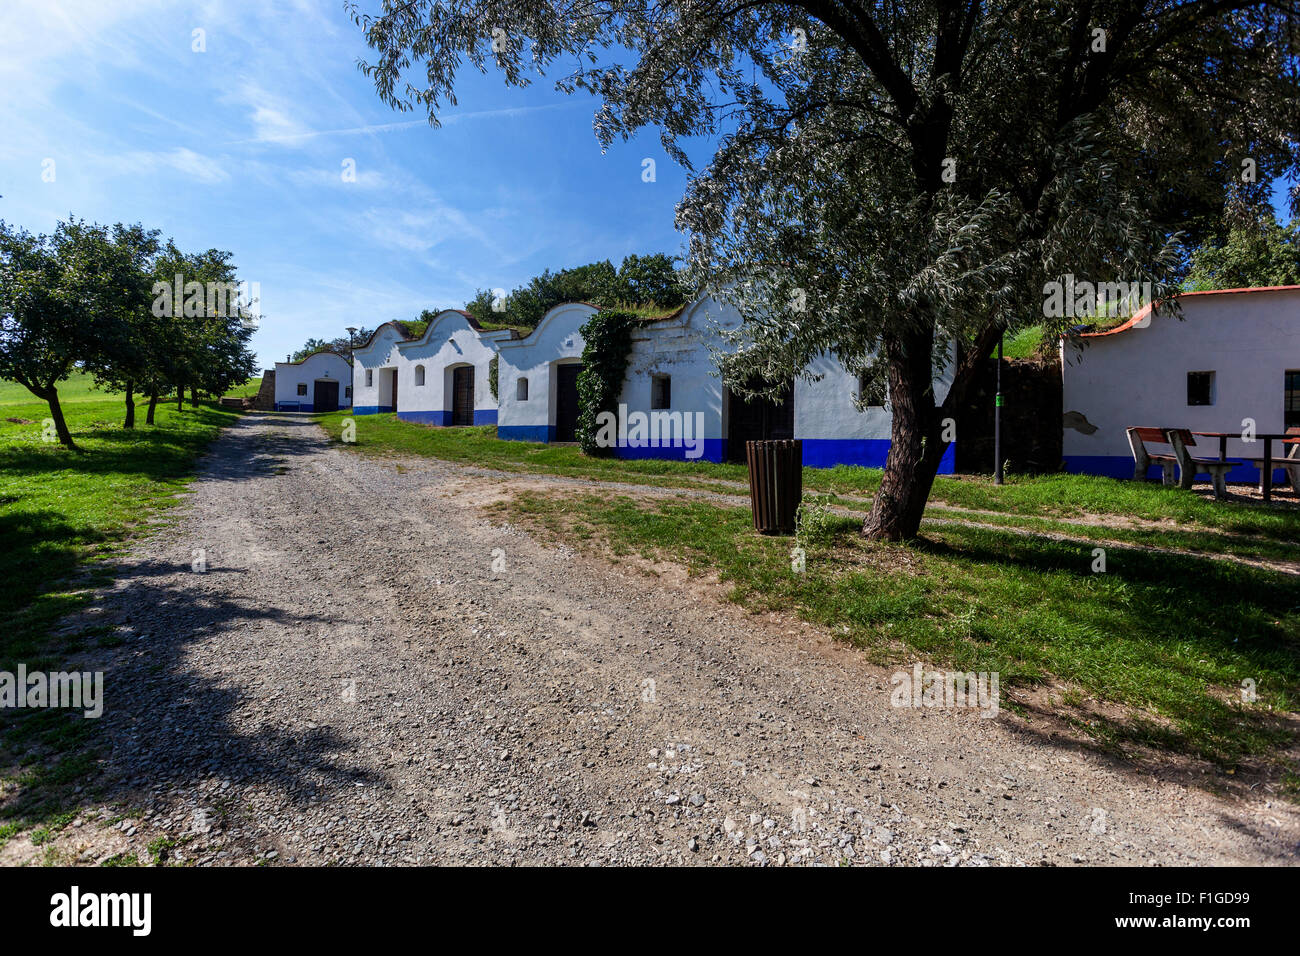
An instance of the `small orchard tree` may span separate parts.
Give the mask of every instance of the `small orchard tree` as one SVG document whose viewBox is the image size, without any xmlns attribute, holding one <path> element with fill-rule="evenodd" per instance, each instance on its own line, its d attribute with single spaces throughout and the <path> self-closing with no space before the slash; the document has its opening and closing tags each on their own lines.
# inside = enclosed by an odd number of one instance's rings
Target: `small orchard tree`
<svg viewBox="0 0 1300 956">
<path fill-rule="evenodd" d="M 95 350 L 82 364 L 101 388 L 123 393 L 125 406 L 124 428 L 133 429 L 135 425 L 135 393 L 149 377 L 159 331 L 159 320 L 153 313 L 151 292 L 154 261 L 159 251 L 158 230 L 146 230 L 141 224 L 126 226 L 119 223 L 112 227 L 110 236 L 120 255 L 122 271 L 120 278 L 121 320 L 116 325 L 118 334 L 109 339 L 99 341 Z"/>
<path fill-rule="evenodd" d="M 1258 197 L 1274 179 L 1300 171 L 1300 102 L 1293 4 L 1226 0 L 926 0 L 922 2 L 637 0 L 382 0 L 348 4 L 376 56 L 360 65 L 383 101 L 398 109 L 422 108 L 434 124 L 462 66 L 498 71 L 508 85 L 554 70 L 557 89 L 597 94 L 596 133 L 604 144 L 656 125 L 667 153 L 689 168 L 686 140 L 709 136 L 720 145 L 678 206 L 678 223 L 690 233 L 690 270 L 702 288 L 735 301 L 746 321 L 745 346 L 723 368 L 730 385 L 741 385 L 758 371 L 776 388 L 821 352 L 879 373 L 888 386 L 893 428 L 886 470 L 863 530 L 872 538 L 914 537 L 949 436 L 948 423 L 1001 330 L 1046 322 L 1051 332 L 1068 328 L 1073 315 L 1044 316 L 1045 286 L 1076 276 L 1088 282 L 1135 282 L 1161 296 L 1183 232 L 1194 241 L 1221 215 L 1227 185 L 1248 179 Z M 943 398 L 932 386 L 937 369 L 951 382 Z"/>
<path fill-rule="evenodd" d="M 128 315 L 138 303 L 141 282 L 127 245 L 118 243 L 108 228 L 73 219 L 59 223 L 52 235 L 33 235 L 0 222 L 0 377 L 16 381 L 47 403 L 59 442 L 68 448 L 76 448 L 62 411 L 57 388 L 79 362 L 89 368 L 106 367 L 113 357 L 129 353 L 132 333 Z"/>
<path fill-rule="evenodd" d="M 250 304 L 234 296 L 239 284 L 231 253 L 214 249 L 195 254 L 182 253 L 170 240 L 160 253 L 155 264 L 155 295 L 153 309 L 160 321 L 152 365 L 150 421 L 157 396 L 171 383 L 176 389 L 178 410 L 182 410 L 185 388 L 190 388 L 192 404 L 199 390 L 216 395 L 248 379 L 257 368 L 256 359 L 246 346 L 256 328 Z"/>
</svg>

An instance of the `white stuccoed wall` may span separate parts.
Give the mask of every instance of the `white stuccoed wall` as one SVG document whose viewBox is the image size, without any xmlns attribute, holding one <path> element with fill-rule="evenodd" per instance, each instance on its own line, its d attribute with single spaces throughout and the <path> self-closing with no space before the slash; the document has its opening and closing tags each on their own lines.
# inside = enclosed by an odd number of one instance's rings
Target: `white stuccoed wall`
<svg viewBox="0 0 1300 956">
<path fill-rule="evenodd" d="M 719 332 L 740 326 L 741 318 L 734 308 L 709 298 L 702 298 L 690 304 L 674 317 L 636 326 L 632 332 L 627 374 L 619 401 L 627 407 L 627 412 L 652 412 L 652 381 L 656 375 L 670 375 L 670 411 L 686 415 L 703 414 L 703 438 L 706 443 L 705 458 L 720 459 L 720 442 L 725 436 L 723 429 L 723 387 L 714 363 L 712 350 L 724 345 Z M 649 450 L 641 449 L 640 454 L 652 454 Z"/>
<path fill-rule="evenodd" d="M 369 414 L 378 411 L 393 411 L 392 390 L 390 369 L 397 368 L 402 358 L 396 346 L 405 339 L 399 330 L 390 323 L 384 323 L 374 334 L 364 348 L 356 348 L 353 353 L 355 362 L 354 405 L 357 414 Z M 373 371 L 373 382 L 370 388 L 366 386 L 366 368 Z M 399 400 L 403 398 L 399 381 Z"/>
<path fill-rule="evenodd" d="M 742 319 L 734 308 L 706 297 L 689 304 L 673 318 L 639 324 L 633 329 L 627 374 L 619 400 L 628 414 L 651 413 L 653 376 L 671 376 L 671 404 L 667 411 L 684 415 L 702 414 L 704 450 L 698 457 L 716 461 L 726 457 L 726 415 L 723 384 L 716 371 L 714 350 L 726 344 L 719 333 L 738 327 Z M 562 305 L 551 311 L 527 339 L 501 344 L 498 434 L 503 438 L 542 441 L 553 439 L 556 400 L 549 382 L 556 363 L 581 359 L 584 342 L 579 330 L 595 310 L 586 305 Z M 795 380 L 795 437 L 804 440 L 804 461 L 811 465 L 856 464 L 882 466 L 888 451 L 891 415 L 884 409 L 857 410 L 853 403 L 857 396 L 857 378 L 825 355 L 814 362 L 811 370 L 822 377 L 817 381 Z M 620 448 L 624 457 L 697 457 L 685 448 Z M 941 402 L 951 384 L 951 362 L 935 378 L 936 393 Z M 529 379 L 529 401 L 516 400 L 517 381 L 521 375 Z M 941 470 L 952 471 L 951 451 Z M 692 426 L 692 439 L 700 438 Z"/>
<path fill-rule="evenodd" d="M 397 414 L 403 419 L 441 425 L 450 424 L 452 408 L 452 385 L 455 367 L 469 365 L 475 369 L 475 424 L 492 424 L 497 422 L 497 403 L 490 391 L 489 367 L 498 343 L 511 339 L 509 331 L 483 332 L 475 328 L 465 314 L 457 310 L 445 310 L 434 318 L 420 339 L 398 344 L 396 348 L 399 381 Z M 421 365 L 425 368 L 424 385 L 417 385 L 416 368 Z"/>
<path fill-rule="evenodd" d="M 275 362 L 275 401 L 278 406 L 284 403 L 296 403 L 301 406 L 314 408 L 315 402 L 314 382 L 318 379 L 327 379 L 339 382 L 338 407 L 347 407 L 351 401 L 346 394 L 350 370 L 346 359 L 332 352 L 317 352 L 298 363 Z M 297 394 L 297 387 L 301 382 L 307 386 L 307 395 Z"/>
<path fill-rule="evenodd" d="M 498 436 L 505 439 L 549 441 L 554 433 L 556 395 L 551 385 L 551 371 L 557 363 L 581 360 L 585 342 L 579 330 L 596 310 L 591 306 L 578 303 L 557 305 L 547 313 L 530 335 L 522 339 L 501 341 L 498 345 L 499 362 L 498 383 Z M 520 402 L 517 398 L 517 384 L 520 377 L 528 378 L 528 401 Z"/>
<path fill-rule="evenodd" d="M 1283 432 L 1284 372 L 1300 368 L 1300 289 L 1189 294 L 1181 297 L 1183 318 L 1151 315 L 1148 325 L 1083 338 L 1083 345 L 1063 344 L 1063 410 L 1067 421 L 1077 420 L 1070 413 L 1080 413 L 1096 431 L 1090 435 L 1072 427 L 1064 427 L 1063 451 L 1068 471 L 1132 477 L 1133 464 L 1125 429 L 1132 426 L 1185 427 L 1194 430 L 1241 433 L 1243 418 L 1254 418 L 1258 432 Z M 1215 371 L 1215 405 L 1187 406 L 1187 372 Z M 1262 456 L 1262 444 L 1229 440 L 1228 457 Z M 1201 438 L 1196 450 L 1201 457 L 1217 457 L 1217 441 Z M 1230 480 L 1257 480 L 1258 471 L 1240 467 L 1229 475 Z"/>
</svg>

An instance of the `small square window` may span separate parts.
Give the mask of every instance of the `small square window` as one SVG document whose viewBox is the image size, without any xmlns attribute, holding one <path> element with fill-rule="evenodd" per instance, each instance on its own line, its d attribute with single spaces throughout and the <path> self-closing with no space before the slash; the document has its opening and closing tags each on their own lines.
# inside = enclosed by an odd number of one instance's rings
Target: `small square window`
<svg viewBox="0 0 1300 956">
<path fill-rule="evenodd" d="M 306 383 L 298 383 L 297 388 L 297 394 L 301 396 L 307 395 L 307 387 Z"/>
<path fill-rule="evenodd" d="M 887 384 L 882 381 L 873 381 L 867 373 L 863 372 L 858 374 L 858 397 L 860 402 L 867 407 L 885 407 L 887 400 Z"/>
<path fill-rule="evenodd" d="M 652 380 L 651 409 L 671 409 L 671 377 L 667 375 L 653 375 Z"/>
<path fill-rule="evenodd" d="M 344 393 L 346 397 L 350 398 L 352 393 L 352 388 L 349 384 L 349 386 L 345 386 Z"/>
<path fill-rule="evenodd" d="M 517 380 L 516 399 L 520 402 L 528 401 L 528 378 L 522 377 Z"/>
<path fill-rule="evenodd" d="M 365 376 L 365 381 L 366 387 L 373 387 L 373 370 L 367 368 Z"/>
<path fill-rule="evenodd" d="M 1187 406 L 1212 406 L 1215 402 L 1215 371 L 1195 371 L 1187 373 Z"/>
</svg>

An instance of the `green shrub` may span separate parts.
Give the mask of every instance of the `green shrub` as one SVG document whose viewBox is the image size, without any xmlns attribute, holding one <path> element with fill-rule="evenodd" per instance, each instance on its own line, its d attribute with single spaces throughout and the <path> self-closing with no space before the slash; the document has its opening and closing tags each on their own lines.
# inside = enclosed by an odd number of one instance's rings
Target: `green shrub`
<svg viewBox="0 0 1300 956">
<path fill-rule="evenodd" d="M 585 343 L 582 359 L 583 367 L 577 378 L 577 387 L 580 409 L 577 425 L 577 436 L 584 453 L 595 456 L 612 454 L 613 447 L 602 447 L 597 443 L 598 417 L 604 411 L 615 412 L 626 374 L 631 341 L 631 327 L 636 318 L 629 312 L 603 309 L 590 317 L 581 330 Z"/>
</svg>

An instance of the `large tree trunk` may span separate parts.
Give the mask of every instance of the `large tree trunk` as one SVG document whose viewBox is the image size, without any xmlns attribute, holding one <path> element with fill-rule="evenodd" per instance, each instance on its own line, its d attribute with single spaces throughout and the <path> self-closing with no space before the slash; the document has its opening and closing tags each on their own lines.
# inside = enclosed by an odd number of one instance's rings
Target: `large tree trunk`
<svg viewBox="0 0 1300 956">
<path fill-rule="evenodd" d="M 191 385 L 190 392 L 190 399 L 191 407 L 197 407 L 198 403 L 198 395 L 197 388 Z"/>
<path fill-rule="evenodd" d="M 177 411 L 183 411 L 183 406 L 185 387 L 183 383 L 177 383 Z"/>
<path fill-rule="evenodd" d="M 159 396 L 156 386 L 151 388 L 149 396 L 149 402 L 147 410 L 146 420 L 147 424 L 154 425 L 155 411 Z"/>
<path fill-rule="evenodd" d="M 883 477 L 863 529 L 867 538 L 893 541 L 908 540 L 916 536 L 945 445 L 939 442 L 938 418 L 932 392 L 932 331 L 920 329 L 889 338 L 883 343 L 888 364 L 889 400 L 892 413 L 891 442 Z"/>
<path fill-rule="evenodd" d="M 873 500 L 872 510 L 864 523 L 863 532 L 869 539 L 899 541 L 916 537 L 939 466 L 947 448 L 945 419 L 955 421 L 972 383 L 997 338 L 999 329 L 991 325 L 980 332 L 972 345 L 957 356 L 952 372 L 952 382 L 942 406 L 936 407 L 933 389 L 933 330 L 925 329 L 901 335 L 884 343 L 889 366 L 889 400 L 892 411 L 891 444 L 881 484 Z"/>
<path fill-rule="evenodd" d="M 37 390 L 33 389 L 34 394 L 46 401 L 50 409 L 51 415 L 59 442 L 66 447 L 73 450 L 78 450 L 78 446 L 74 442 L 65 421 L 57 393 L 57 388 L 53 386 L 46 389 Z"/>
<path fill-rule="evenodd" d="M 126 413 L 123 427 L 126 429 L 134 429 L 135 425 L 135 404 L 133 390 L 134 383 L 129 380 L 125 383 L 125 403 Z"/>
</svg>

